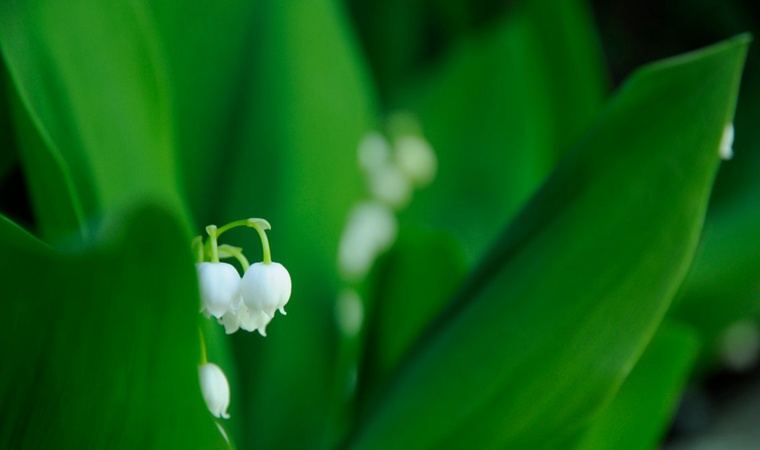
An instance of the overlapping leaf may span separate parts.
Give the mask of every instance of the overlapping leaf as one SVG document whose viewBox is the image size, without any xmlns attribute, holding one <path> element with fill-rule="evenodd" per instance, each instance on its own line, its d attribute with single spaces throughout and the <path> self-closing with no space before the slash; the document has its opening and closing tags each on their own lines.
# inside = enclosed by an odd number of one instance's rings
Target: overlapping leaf
<svg viewBox="0 0 760 450">
<path fill-rule="evenodd" d="M 622 88 L 594 128 L 577 149 L 568 155 L 554 175 L 513 223 L 457 302 L 402 368 L 351 441 L 351 449 L 390 448 L 535 448 L 548 442 L 547 429 L 553 430 L 552 439 L 568 433 L 587 422 L 614 393 L 652 336 L 686 272 L 693 255 L 719 159 L 718 149 L 725 124 L 731 121 L 748 38 L 739 37 L 713 47 L 643 68 Z"/>
</svg>

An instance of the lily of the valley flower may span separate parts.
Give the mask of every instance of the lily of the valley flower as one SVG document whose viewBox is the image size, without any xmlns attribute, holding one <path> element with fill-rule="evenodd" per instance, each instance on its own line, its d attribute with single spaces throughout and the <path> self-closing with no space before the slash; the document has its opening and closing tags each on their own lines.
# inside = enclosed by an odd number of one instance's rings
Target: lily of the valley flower
<svg viewBox="0 0 760 450">
<path fill-rule="evenodd" d="M 205 313 L 207 317 L 213 315 L 225 328 L 226 334 L 231 334 L 242 328 L 247 331 L 257 330 L 262 336 L 266 336 L 266 328 L 277 310 L 285 315 L 285 307 L 291 295 L 291 280 L 288 272 L 280 263 L 272 262 L 269 244 L 265 231 L 272 228 L 269 223 L 262 219 L 248 219 L 230 223 L 220 228 L 210 224 L 206 229 L 209 236 L 208 242 L 204 245 L 201 237 L 197 237 L 193 244 L 198 256 L 197 268 L 201 292 L 202 304 L 201 312 Z M 218 244 L 217 240 L 220 235 L 232 228 L 242 226 L 250 227 L 257 230 L 262 244 L 264 261 L 250 265 L 242 252 L 241 248 Z M 229 264 L 220 262 L 220 258 L 233 258 L 238 260 L 245 273 L 242 280 L 236 268 Z M 210 256 L 211 262 L 204 261 Z"/>
<path fill-rule="evenodd" d="M 199 376 L 202 395 L 210 412 L 216 417 L 226 419 L 230 417 L 227 411 L 230 401 L 230 391 L 228 382 L 222 370 L 216 364 L 210 363 L 204 363 L 199 368 Z"/>
<path fill-rule="evenodd" d="M 288 271 L 279 263 L 267 261 L 253 264 L 246 272 L 242 280 L 240 290 L 243 302 L 250 311 L 262 311 L 271 318 L 277 309 L 283 314 L 286 314 L 284 308 L 289 300 L 291 293 L 291 280 Z"/>
<path fill-rule="evenodd" d="M 231 311 L 234 312 L 239 308 L 240 302 L 239 287 L 241 278 L 237 270 L 231 265 L 227 263 L 217 262 L 201 262 L 196 265 L 199 282 L 200 294 L 202 302 L 201 311 L 213 316 L 219 318 Z"/>
</svg>

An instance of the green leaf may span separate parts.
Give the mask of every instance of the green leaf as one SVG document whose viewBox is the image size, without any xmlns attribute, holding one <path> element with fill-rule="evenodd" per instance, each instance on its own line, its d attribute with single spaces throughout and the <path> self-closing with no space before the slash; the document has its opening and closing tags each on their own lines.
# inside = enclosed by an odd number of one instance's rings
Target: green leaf
<svg viewBox="0 0 760 450">
<path fill-rule="evenodd" d="M 673 308 L 673 316 L 696 327 L 707 344 L 702 351 L 700 369 L 712 367 L 720 356 L 718 342 L 719 337 L 733 323 L 756 315 L 760 301 L 760 288 L 757 281 L 760 274 L 760 255 L 756 247 L 747 243 L 757 242 L 760 225 L 760 212 L 756 206 L 757 198 L 751 191 L 744 198 L 740 198 L 732 207 L 715 208 L 708 217 L 696 257 Z"/>
<path fill-rule="evenodd" d="M 749 39 L 745 35 L 706 49 L 645 67 L 626 83 L 590 133 L 562 164 L 509 228 L 451 308 L 431 330 L 402 367 L 350 441 L 351 449 L 394 448 L 536 448 L 551 439 L 563 436 L 587 423 L 618 387 L 651 338 L 687 270 L 697 242 L 719 156 L 718 147 L 725 124 L 732 119 L 741 70 Z"/>
<path fill-rule="evenodd" d="M 72 202 L 81 204 L 86 217 L 129 206 L 133 201 L 149 199 L 180 210 L 181 204 L 177 191 L 178 183 L 164 65 L 154 27 L 142 1 L 107 2 L 44 0 L 33 4 L 19 1 L 3 2 L 0 8 L 0 44 L 11 78 L 30 117 L 47 147 L 24 146 L 24 152 L 52 152 L 52 159 L 60 165 L 59 172 L 70 175 L 77 198 Z M 67 186 L 57 183 L 62 175 L 55 174 L 49 182 L 37 182 L 54 199 L 56 190 L 65 190 Z M 49 206 L 46 195 L 36 195 L 39 209 Z M 28 175 L 45 179 L 51 171 L 45 170 Z M 32 155 L 40 159 L 50 156 Z"/>
<path fill-rule="evenodd" d="M 0 396 L 3 406 L 3 425 L 0 431 L 0 448 L 31 449 L 49 448 L 66 449 L 165 449 L 172 448 L 195 449 L 227 448 L 200 394 L 197 371 L 199 356 L 197 281 L 186 235 L 176 220 L 157 208 L 146 208 L 132 214 L 123 227 L 114 225 L 102 229 L 97 242 L 69 243 L 66 249 L 50 248 L 5 219 L 0 219 L 0 270 L 4 275 L 3 295 L 5 312 L 10 319 L 0 330 L 0 338 L 5 344 L 0 351 L 4 369 L 0 373 Z"/>
<path fill-rule="evenodd" d="M 461 239 L 470 258 L 476 260 L 482 256 L 487 246 L 549 174 L 561 156 L 586 130 L 600 112 L 606 88 L 597 44 L 584 2 L 574 0 L 552 1 L 538 0 L 522 2 L 493 26 L 460 42 L 437 69 L 414 85 L 408 96 L 399 98 L 396 107 L 410 110 L 417 114 L 427 136 L 438 154 L 439 170 L 436 182 L 415 201 L 414 219 L 448 229 Z M 452 209 L 462 214 L 469 220 L 451 221 L 450 216 Z"/>
<path fill-rule="evenodd" d="M 4 179 L 16 161 L 16 154 L 14 138 L 12 131 L 10 107 L 7 97 L 7 84 L 8 86 L 7 72 L 2 58 L 0 58 L 0 182 Z"/>
<path fill-rule="evenodd" d="M 376 388 L 397 366 L 440 310 L 444 309 L 464 278 L 466 267 L 457 241 L 445 233 L 419 230 L 404 229 L 390 253 L 379 262 L 374 279 L 371 284 L 374 300 L 370 306 L 372 321 L 370 327 L 360 388 L 364 390 Z"/>
<path fill-rule="evenodd" d="M 256 1 L 221 0 L 212 2 L 196 0 L 180 1 L 152 1 L 149 6 L 153 11 L 158 29 L 165 46 L 172 86 L 174 118 L 176 122 L 178 156 L 182 163 L 184 188 L 194 216 L 199 223 L 204 224 L 214 221 L 213 212 L 218 212 L 219 198 L 223 195 L 230 157 L 238 147 L 239 129 L 246 126 L 245 111 L 240 102 L 241 93 L 247 93 L 251 69 L 251 48 L 257 38 L 254 10 Z"/>
<path fill-rule="evenodd" d="M 595 450 L 604 449 L 627 450 L 650 450 L 656 447 L 670 424 L 672 417 L 697 356 L 699 345 L 699 341 L 694 330 L 686 326 L 673 323 L 665 323 L 655 336 L 611 403 L 600 414 L 594 421 L 582 440 L 573 450 Z"/>
<path fill-rule="evenodd" d="M 341 409 L 345 407 L 345 386 L 335 387 L 338 338 L 333 312 L 339 286 L 336 272 L 338 244 L 350 207 L 363 196 L 364 189 L 355 153 L 360 139 L 374 125 L 374 103 L 373 92 L 342 9 L 342 2 L 331 0 L 305 2 L 257 1 L 252 28 L 258 34 L 249 57 L 252 70 L 246 97 L 240 102 L 246 106 L 235 150 L 226 163 L 226 183 L 217 204 L 217 223 L 253 216 L 264 217 L 273 225 L 269 235 L 274 259 L 288 268 L 294 284 L 287 317 L 278 318 L 268 327 L 266 340 L 255 336 L 233 336 L 233 344 L 240 366 L 240 379 L 247 381 L 242 394 L 245 418 L 243 447 L 272 448 L 328 448 L 343 428 Z M 238 240 L 231 231 L 229 243 L 244 245 L 258 240 L 254 235 Z"/>
<path fill-rule="evenodd" d="M 80 201 L 69 168 L 60 152 L 55 151 L 48 138 L 43 136 L 19 98 L 14 88 L 9 85 L 9 105 L 11 110 L 15 137 L 17 141 L 19 157 L 24 172 L 37 227 L 35 231 L 50 241 L 66 240 L 71 234 L 85 229 L 85 222 Z"/>
</svg>

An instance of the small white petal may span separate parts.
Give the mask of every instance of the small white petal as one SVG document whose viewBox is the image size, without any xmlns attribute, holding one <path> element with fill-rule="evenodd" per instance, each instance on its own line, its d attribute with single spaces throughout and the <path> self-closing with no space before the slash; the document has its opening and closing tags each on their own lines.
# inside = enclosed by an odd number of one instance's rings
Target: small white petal
<svg viewBox="0 0 760 450">
<path fill-rule="evenodd" d="M 202 309 L 217 318 L 222 317 L 227 311 L 235 308 L 238 303 L 240 279 L 240 275 L 232 265 L 225 263 L 216 263 L 204 262 L 196 264 L 199 283 L 200 293 L 202 304 Z"/>
<path fill-rule="evenodd" d="M 201 389 L 203 397 L 210 412 L 217 418 L 229 418 L 228 410 L 230 399 L 230 393 L 228 381 L 222 370 L 215 364 L 211 363 L 207 363 L 199 366 L 199 376 Z"/>
<path fill-rule="evenodd" d="M 406 135 L 395 140 L 395 161 L 400 170 L 416 185 L 421 187 L 429 184 L 434 179 L 437 169 L 437 160 L 434 152 L 431 146 L 424 138 L 414 135 Z"/>
<path fill-rule="evenodd" d="M 267 264 L 262 262 L 251 265 L 244 275 L 241 284 L 241 295 L 246 306 L 252 313 L 262 311 L 272 318 L 277 309 L 283 307 L 289 300 L 292 288 L 289 273 L 281 264 L 275 262 Z"/>
<path fill-rule="evenodd" d="M 257 329 L 262 336 L 266 336 L 266 327 L 272 318 L 262 311 L 252 312 L 244 305 L 238 313 L 240 328 L 250 332 L 251 332 Z"/>
<path fill-rule="evenodd" d="M 240 310 L 236 312 L 229 311 L 223 315 L 220 319 L 217 319 L 219 324 L 221 324 L 224 326 L 226 334 L 232 334 L 236 332 L 241 327 L 240 320 L 239 316 Z"/>
<path fill-rule="evenodd" d="M 721 140 L 719 151 L 721 158 L 725 160 L 730 160 L 733 156 L 733 149 L 732 149 L 734 138 L 734 130 L 733 123 L 730 123 L 725 126 L 723 134 Z"/>
</svg>

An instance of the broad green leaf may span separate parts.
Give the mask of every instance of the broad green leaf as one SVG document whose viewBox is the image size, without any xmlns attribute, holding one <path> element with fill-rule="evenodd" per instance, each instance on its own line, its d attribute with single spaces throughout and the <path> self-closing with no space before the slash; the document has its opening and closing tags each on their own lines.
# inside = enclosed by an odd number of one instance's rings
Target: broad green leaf
<svg viewBox="0 0 760 450">
<path fill-rule="evenodd" d="M 86 227 L 81 204 L 68 165 L 61 154 L 51 145 L 48 137 L 41 133 L 42 128 L 35 125 L 31 116 L 20 100 L 14 88 L 8 84 L 14 130 L 20 162 L 24 171 L 37 227 L 35 231 L 50 241 L 65 239 L 77 231 L 83 231 Z"/>
<path fill-rule="evenodd" d="M 247 92 L 250 72 L 259 70 L 251 65 L 250 58 L 255 42 L 256 30 L 253 11 L 256 1 L 221 0 L 212 2 L 196 0 L 181 1 L 153 1 L 149 3 L 154 13 L 159 32 L 165 45 L 173 94 L 173 116 L 176 122 L 178 157 L 182 163 L 184 187 L 194 217 L 201 225 L 215 220 L 213 213 L 218 211 L 219 196 L 223 195 L 230 157 L 238 146 L 239 129 L 246 126 L 244 110 L 240 102 L 241 93 Z"/>
<path fill-rule="evenodd" d="M 600 111 L 606 89 L 599 50 L 585 2 L 581 0 L 544 1 L 522 1 L 493 26 L 461 42 L 431 75 L 420 80 L 408 98 L 400 97 L 396 106 L 409 109 L 418 115 L 423 127 L 438 155 L 439 173 L 435 184 L 421 195 L 413 217 L 451 230 L 462 240 L 471 259 L 480 258 L 488 244 L 549 174 L 562 154 L 585 132 Z M 450 221 L 451 210 L 464 214 L 469 220 Z"/>
<path fill-rule="evenodd" d="M 144 208 L 124 220 L 125 225 L 102 228 L 97 241 L 70 243 L 65 250 L 46 246 L 4 218 L 0 219 L 0 271 L 3 275 L 4 312 L 10 319 L 1 329 L 3 369 L 0 373 L 0 401 L 3 406 L 3 425 L 0 429 L 0 448 L 29 449 L 53 448 L 60 449 L 210 449 L 227 447 L 201 397 L 198 380 L 199 343 L 197 281 L 186 235 L 176 220 L 157 208 Z"/>
<path fill-rule="evenodd" d="M 693 329 L 683 325 L 665 322 L 657 333 L 611 403 L 603 409 L 574 450 L 597 450 L 604 449 L 627 450 L 649 450 L 656 448 L 670 424 L 673 414 L 697 356 L 699 341 Z"/>
<path fill-rule="evenodd" d="M 338 339 L 332 314 L 339 286 L 336 273 L 338 244 L 350 207 L 365 194 L 356 159 L 356 149 L 361 137 L 374 125 L 374 95 L 339 1 L 322 0 L 306 2 L 258 1 L 254 16 L 248 92 L 240 102 L 246 106 L 235 151 L 227 162 L 225 190 L 217 200 L 219 211 L 214 220 L 220 222 L 254 216 L 265 217 L 274 226 L 269 235 L 274 259 L 287 267 L 294 283 L 287 316 L 271 322 L 266 339 L 243 335 L 233 337 L 233 346 L 240 365 L 240 379 L 245 381 L 243 396 L 245 421 L 242 447 L 273 448 L 324 448 L 343 427 L 341 409 L 345 402 L 344 387 L 334 387 Z M 236 244 L 260 246 L 254 234 L 242 234 Z"/>
<path fill-rule="evenodd" d="M 150 199 L 179 210 L 181 206 L 177 193 L 178 183 L 163 58 L 154 27 L 142 1 L 94 2 L 83 0 L 44 0 L 39 2 L 7 1 L 0 4 L 0 44 L 11 78 L 30 117 L 47 147 L 24 146 L 23 150 L 30 152 L 51 152 L 62 173 L 69 172 L 85 217 L 127 207 L 134 201 Z M 62 177 L 55 173 L 49 183 L 37 182 L 53 198 L 56 190 L 67 189 L 57 182 Z M 37 195 L 38 208 L 48 208 L 47 195 Z M 51 171 L 36 171 L 28 176 L 47 178 Z M 49 156 L 33 155 L 38 160 Z"/>
<path fill-rule="evenodd" d="M 721 166 L 705 224 L 705 228 L 694 263 L 675 302 L 673 315 L 696 327 L 707 343 L 702 350 L 700 370 L 714 366 L 720 347 L 717 341 L 721 334 L 733 323 L 750 317 L 757 317 L 760 305 L 760 247 L 755 243 L 760 241 L 760 179 L 756 176 L 760 168 L 760 136 L 755 131 L 756 124 L 760 117 L 760 86 L 756 81 L 760 75 L 755 65 L 755 71 L 747 71 L 743 88 L 738 103 L 735 123 L 736 137 L 734 144 L 734 157 Z"/>
<path fill-rule="evenodd" d="M 0 56 L 0 181 L 2 181 L 15 163 L 17 154 L 15 148 L 14 136 L 12 132 L 11 115 L 11 111 L 6 88 L 8 84 L 7 75 L 4 62 Z"/>
<path fill-rule="evenodd" d="M 438 232 L 404 229 L 392 251 L 378 263 L 377 271 L 371 284 L 374 300 L 369 307 L 372 317 L 361 376 L 361 390 L 372 390 L 392 372 L 439 311 L 443 310 L 464 278 L 466 267 L 457 241 L 448 235 Z M 409 298 L 415 299 L 410 303 Z"/>
<path fill-rule="evenodd" d="M 725 124 L 732 119 L 741 70 L 749 39 L 743 35 L 712 47 L 648 66 L 635 74 L 619 91 L 591 132 L 562 164 L 509 228 L 450 309 L 444 314 L 401 368 L 348 444 L 351 449 L 394 448 L 537 448 L 586 424 L 619 386 L 655 332 L 691 261 L 704 217 L 710 188 L 719 160 L 718 149 Z"/>
<path fill-rule="evenodd" d="M 549 132 L 552 136 L 553 163 L 582 136 L 597 117 L 604 103 L 608 83 L 604 69 L 601 46 L 596 33 L 588 0 L 523 0 L 518 9 L 528 23 L 530 56 L 538 60 L 547 79 L 542 87 L 549 91 L 551 123 Z"/>
<path fill-rule="evenodd" d="M 760 303 L 760 287 L 757 280 L 760 275 L 760 252 L 753 242 L 757 242 L 760 225 L 760 210 L 756 207 L 758 199 L 751 191 L 743 198 L 738 198 L 735 205 L 724 205 L 714 209 L 705 224 L 705 228 L 695 261 L 679 293 L 672 315 L 696 327 L 707 344 L 702 351 L 701 365 L 703 369 L 713 365 L 719 356 L 718 338 L 733 323 L 749 317 L 756 317 Z"/>
</svg>

